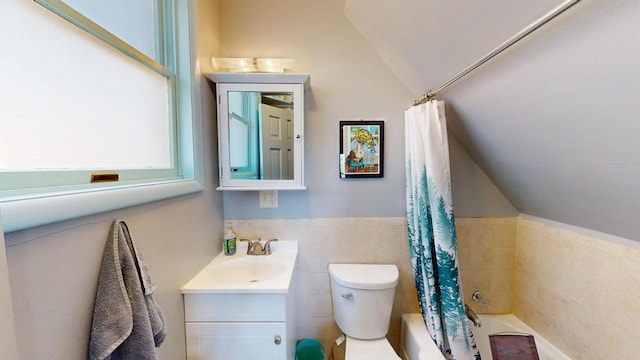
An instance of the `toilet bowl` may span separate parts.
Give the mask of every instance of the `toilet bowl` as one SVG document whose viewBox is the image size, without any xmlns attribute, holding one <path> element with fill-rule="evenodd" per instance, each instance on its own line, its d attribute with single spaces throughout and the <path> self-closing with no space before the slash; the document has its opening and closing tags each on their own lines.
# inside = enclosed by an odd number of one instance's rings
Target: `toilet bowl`
<svg viewBox="0 0 640 360">
<path fill-rule="evenodd" d="M 365 264 L 329 264 L 329 271 L 331 282 L 332 300 L 334 317 L 338 326 L 347 337 L 345 357 L 346 360 L 399 360 L 399 358 L 386 338 L 392 309 L 395 291 L 400 273 L 395 265 Z"/>
</svg>

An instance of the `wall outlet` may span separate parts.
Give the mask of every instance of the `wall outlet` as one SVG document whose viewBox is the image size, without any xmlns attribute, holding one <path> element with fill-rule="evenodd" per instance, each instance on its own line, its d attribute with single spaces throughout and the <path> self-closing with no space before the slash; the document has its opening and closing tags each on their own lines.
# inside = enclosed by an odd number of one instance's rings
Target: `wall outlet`
<svg viewBox="0 0 640 360">
<path fill-rule="evenodd" d="M 278 208 L 278 191 L 276 190 L 269 190 L 267 191 L 259 191 L 260 207 L 261 208 Z"/>
</svg>

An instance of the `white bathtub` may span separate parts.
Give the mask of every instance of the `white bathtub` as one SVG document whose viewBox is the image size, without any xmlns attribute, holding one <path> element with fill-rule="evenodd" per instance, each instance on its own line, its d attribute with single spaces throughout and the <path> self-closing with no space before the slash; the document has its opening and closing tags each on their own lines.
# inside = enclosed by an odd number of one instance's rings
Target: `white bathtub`
<svg viewBox="0 0 640 360">
<path fill-rule="evenodd" d="M 428 333 L 422 315 L 417 312 L 412 314 L 402 314 L 400 347 L 399 354 L 404 360 L 444 360 L 444 358 Z"/>
<path fill-rule="evenodd" d="M 479 348 L 483 360 L 492 360 L 489 339 L 489 334 L 504 332 L 514 332 L 525 333 L 533 335 L 535 340 L 540 360 L 572 360 L 536 332 L 512 314 L 500 315 L 485 315 L 479 314 L 482 326 L 479 328 L 473 328 L 474 338 Z M 402 317 L 400 356 L 405 360 L 440 360 L 444 359 L 429 336 L 423 321 L 421 314 L 403 314 Z"/>
</svg>

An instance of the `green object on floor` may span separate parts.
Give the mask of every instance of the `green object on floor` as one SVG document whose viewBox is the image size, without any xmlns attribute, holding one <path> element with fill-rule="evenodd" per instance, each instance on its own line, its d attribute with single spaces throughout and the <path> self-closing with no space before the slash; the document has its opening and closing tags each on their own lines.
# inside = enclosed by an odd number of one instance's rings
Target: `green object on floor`
<svg viewBox="0 0 640 360">
<path fill-rule="evenodd" d="M 325 360 L 325 349 L 322 343 L 314 339 L 302 339 L 298 344 L 296 348 L 295 359 L 298 360 Z"/>
</svg>

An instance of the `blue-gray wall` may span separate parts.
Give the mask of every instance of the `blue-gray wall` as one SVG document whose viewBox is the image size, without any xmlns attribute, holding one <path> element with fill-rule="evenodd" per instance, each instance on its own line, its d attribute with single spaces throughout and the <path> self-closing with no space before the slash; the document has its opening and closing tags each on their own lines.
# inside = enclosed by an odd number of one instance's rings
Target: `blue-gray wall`
<svg viewBox="0 0 640 360">
<path fill-rule="evenodd" d="M 220 56 L 225 57 L 293 57 L 296 61 L 294 72 L 311 73 L 311 89 L 305 96 L 306 115 L 305 124 L 305 174 L 308 191 L 279 191 L 279 209 L 260 209 L 258 192 L 224 192 L 224 219 L 251 218 L 384 217 L 405 216 L 404 111 L 415 98 L 346 18 L 341 1 L 296 0 L 272 2 L 257 2 L 249 0 L 221 1 L 220 38 Z M 369 179 L 340 179 L 338 175 L 339 120 L 385 120 L 384 177 Z M 518 213 L 453 139 L 451 143 L 453 190 L 457 216 L 510 216 Z"/>
<path fill-rule="evenodd" d="M 11 302 L 19 358 L 33 360 L 78 360 L 87 359 L 93 307 L 102 257 L 112 221 L 120 218 L 127 222 L 137 246 L 143 254 L 157 288 L 156 297 L 166 316 L 169 332 L 159 351 L 160 360 L 185 359 L 184 310 L 180 288 L 221 250 L 222 220 L 222 195 L 215 190 L 217 162 L 214 100 L 205 81 L 201 85 L 202 103 L 205 185 L 205 191 L 189 195 L 66 221 L 7 234 L 0 246 L 6 245 L 6 265 L 8 269 L 10 284 L 0 279 L 0 293 L 10 287 Z M 55 41 L 64 42 L 67 36 L 83 37 L 87 42 L 87 51 L 91 51 L 93 41 L 98 41 L 33 1 L 4 0 L 0 13 L 4 32 L 7 37 L 27 36 L 18 48 L 10 49 L 16 56 L 0 57 L 3 67 L 26 74 L 35 71 L 20 61 L 20 56 L 40 48 L 43 42 L 50 42 L 52 36 L 63 31 L 68 35 L 55 37 Z M 199 6 L 200 28 L 195 33 L 202 37 L 201 52 L 204 58 L 210 59 L 217 37 L 217 1 L 208 0 L 192 3 Z M 0 329 L 9 333 L 3 333 L 0 347 L 11 346 L 12 330 L 10 325 L 3 323 Z M 0 319 L 4 320 L 8 302 L 4 296 L 0 296 Z M 69 72 L 78 64 L 53 62 L 53 66 Z M 47 31 L 35 35 L 24 28 L 43 25 Z M 2 268 L 5 264 L 4 251 L 0 251 L 0 278 L 6 276 Z M 39 79 L 45 86 L 55 81 L 43 72 Z M 13 355 L 0 351 L 0 359 L 17 359 Z M 77 98 L 69 97 L 67 106 L 77 106 Z M 5 101 L 30 101 L 26 98 L 15 99 L 10 97 Z M 192 39 L 196 47 L 198 38 Z"/>
</svg>

